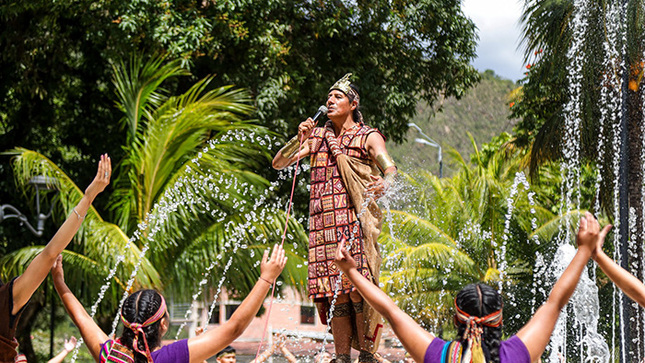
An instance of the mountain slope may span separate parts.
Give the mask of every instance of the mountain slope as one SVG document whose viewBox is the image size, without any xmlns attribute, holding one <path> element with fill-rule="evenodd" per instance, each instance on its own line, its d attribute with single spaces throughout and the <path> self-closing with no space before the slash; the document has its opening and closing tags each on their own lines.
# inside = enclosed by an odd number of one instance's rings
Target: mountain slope
<svg viewBox="0 0 645 363">
<path fill-rule="evenodd" d="M 456 149 L 467 159 L 472 152 L 472 148 L 467 132 L 472 134 L 478 146 L 488 142 L 495 136 L 503 132 L 511 132 L 515 121 L 508 118 L 510 114 L 508 99 L 509 93 L 518 86 L 515 82 L 501 78 L 489 70 L 481 74 L 482 78 L 479 84 L 466 92 L 462 99 L 449 98 L 442 100 L 438 110 L 431 109 L 424 103 L 418 104 L 418 113 L 412 122 L 419 126 L 425 134 L 440 144 L 445 151 L 450 146 Z M 407 134 L 407 142 L 398 145 L 388 142 L 388 150 L 402 171 L 410 171 L 417 168 L 425 168 L 438 174 L 439 166 L 437 161 L 438 149 L 433 147 L 415 142 L 415 138 L 424 138 L 415 128 L 411 127 Z M 450 174 L 449 160 L 444 150 L 443 157 L 443 176 Z"/>
</svg>

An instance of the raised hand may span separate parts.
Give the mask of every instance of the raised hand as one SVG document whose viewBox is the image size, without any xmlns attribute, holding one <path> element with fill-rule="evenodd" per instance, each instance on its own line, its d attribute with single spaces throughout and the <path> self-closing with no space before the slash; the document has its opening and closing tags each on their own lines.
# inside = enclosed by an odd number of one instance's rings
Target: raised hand
<svg viewBox="0 0 645 363">
<path fill-rule="evenodd" d="M 54 282 L 60 281 L 64 282 L 64 273 L 62 261 L 62 255 L 58 255 L 58 256 L 56 260 L 51 268 L 51 272 Z"/>
<path fill-rule="evenodd" d="M 348 273 L 349 270 L 357 268 L 356 262 L 346 249 L 345 247 L 345 243 L 344 241 L 339 244 L 336 253 L 335 262 L 339 269 L 345 273 Z"/>
<path fill-rule="evenodd" d="M 280 274 L 286 265 L 287 259 L 285 252 L 282 246 L 277 244 L 274 246 L 270 259 L 268 255 L 268 251 L 265 251 L 262 259 L 261 266 L 261 278 L 270 281 L 274 281 Z"/>
<path fill-rule="evenodd" d="M 85 194 L 89 196 L 94 197 L 103 191 L 108 184 L 109 184 L 112 170 L 110 157 L 106 154 L 101 155 L 98 168 L 97 173 L 94 179 L 85 191 Z"/>
<path fill-rule="evenodd" d="M 578 248 L 588 248 L 592 253 L 592 257 L 594 258 L 599 248 L 601 249 L 605 238 L 612 226 L 608 225 L 601 230 L 598 222 L 594 216 L 590 212 L 585 212 L 585 215 L 581 218 L 576 240 Z"/>
<path fill-rule="evenodd" d="M 67 352 L 71 352 L 74 348 L 76 346 L 77 340 L 74 336 L 69 337 L 71 338 L 65 340 L 64 343 L 64 348 Z"/>
</svg>

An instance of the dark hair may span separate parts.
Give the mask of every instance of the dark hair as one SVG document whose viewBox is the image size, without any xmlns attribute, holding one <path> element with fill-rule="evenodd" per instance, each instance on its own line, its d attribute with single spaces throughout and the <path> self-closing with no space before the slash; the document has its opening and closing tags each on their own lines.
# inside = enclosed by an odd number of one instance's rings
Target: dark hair
<svg viewBox="0 0 645 363">
<path fill-rule="evenodd" d="M 501 309 L 503 304 L 501 297 L 495 289 L 483 283 L 478 283 L 474 284 L 470 284 L 463 288 L 457 295 L 455 302 L 458 307 L 463 311 L 472 316 L 483 317 Z M 499 351 L 501 342 L 502 332 L 501 324 L 499 327 L 494 327 L 482 326 L 483 330 L 482 337 L 482 348 L 487 362 L 500 363 Z M 463 324 L 457 324 L 458 336 L 462 345 L 467 343 L 461 340 L 465 331 L 466 326 Z"/>
<path fill-rule="evenodd" d="M 218 358 L 223 355 L 231 353 L 235 354 L 236 352 L 236 351 L 233 347 L 229 345 L 230 346 L 228 346 L 219 352 L 217 353 L 215 357 Z"/>
<path fill-rule="evenodd" d="M 131 295 L 124 302 L 121 312 L 123 318 L 131 323 L 143 323 L 156 313 L 161 305 L 162 301 L 162 297 L 156 290 L 139 290 Z M 159 346 L 161 342 L 161 334 L 160 329 L 161 319 L 154 323 L 143 328 L 150 351 Z M 120 340 L 123 345 L 131 349 L 135 359 L 135 363 L 147 363 L 147 358 L 133 349 L 133 340 L 136 334 L 131 329 L 124 327 Z M 137 343 L 139 350 L 145 351 L 145 344 L 141 336 Z"/>
<path fill-rule="evenodd" d="M 355 109 L 354 109 L 352 114 L 354 122 L 360 122 L 361 117 L 360 116 L 360 102 Z M 352 83 L 350 86 L 360 97 L 359 87 Z M 349 100 L 350 104 L 354 101 L 354 97 L 351 95 L 347 95 Z"/>
</svg>

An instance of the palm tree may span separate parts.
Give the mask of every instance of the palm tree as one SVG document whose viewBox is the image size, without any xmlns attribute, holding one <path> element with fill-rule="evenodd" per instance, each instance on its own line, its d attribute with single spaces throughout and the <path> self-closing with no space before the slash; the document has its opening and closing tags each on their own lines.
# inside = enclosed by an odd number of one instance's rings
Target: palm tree
<svg viewBox="0 0 645 363">
<path fill-rule="evenodd" d="M 450 326 L 450 314 L 455 293 L 468 283 L 481 282 L 501 285 L 506 294 L 514 294 L 531 284 L 536 253 L 549 253 L 550 244 L 535 241 L 549 241 L 558 230 L 556 221 L 561 221 L 546 206 L 540 204 L 541 194 L 536 186 L 526 189 L 521 173 L 523 162 L 520 151 L 506 149 L 490 154 L 480 152 L 471 138 L 475 150 L 470 164 L 454 149 L 449 152 L 460 169 L 453 177 L 441 179 L 424 170 L 414 176 L 406 175 L 406 179 L 411 188 L 412 199 L 419 202 L 413 206 L 407 205 L 403 210 L 390 210 L 391 222 L 387 223 L 380 240 L 384 248 L 384 270 L 380 277 L 387 290 L 402 308 L 417 317 L 424 324 L 432 327 L 437 331 Z M 511 317 L 505 324 L 514 325 Z M 524 310 L 527 306 L 510 307 Z M 529 191 L 535 200 L 529 200 Z"/>
<path fill-rule="evenodd" d="M 643 11 L 645 4 L 642 0 L 589 2 L 579 1 L 546 1 L 526 0 L 523 14 L 525 54 L 527 60 L 538 54 L 524 87 L 524 94 L 515 115 L 523 118 L 519 128 L 522 140 L 527 144 L 531 142 L 534 169 L 546 161 L 562 158 L 561 146 L 567 136 L 562 133 L 566 106 L 570 99 L 567 68 L 571 57 L 567 57 L 572 43 L 578 40 L 574 35 L 576 14 L 583 14 L 587 26 L 577 54 L 585 61 L 581 66 L 580 109 L 581 129 L 580 148 L 581 157 L 596 164 L 601 171 L 602 181 L 598 195 L 604 211 L 619 223 L 623 246 L 628 246 L 629 251 L 623 251 L 623 264 L 638 278 L 643 279 L 644 258 L 643 253 L 643 131 L 643 74 L 645 34 Z M 627 316 L 639 317 L 631 320 L 631 335 L 640 337 L 639 346 L 645 347 L 645 340 L 641 333 L 645 326 L 643 315 L 626 302 L 624 308 Z M 626 160 L 619 173 L 616 161 L 618 148 L 622 148 L 621 159 Z M 629 361 L 641 361 L 644 356 L 631 349 Z M 636 218 L 630 223 L 629 210 L 634 210 Z M 625 134 L 616 133 L 619 122 Z M 622 211 L 615 207 L 621 197 Z M 619 183 L 625 188 L 618 194 Z"/>
<path fill-rule="evenodd" d="M 188 74 L 180 66 L 180 61 L 167 61 L 161 56 L 146 61 L 134 56 L 128 65 L 121 63 L 113 65 L 118 108 L 124 112 L 123 123 L 128 132 L 123 147 L 126 155 L 115 168 L 114 189 L 108 208 L 114 213 L 114 224 L 106 221 L 92 208 L 86 222 L 65 254 L 69 283 L 78 290 L 83 286 L 82 299 L 94 302 L 108 271 L 112 270 L 107 303 L 99 306 L 101 315 L 113 316 L 121 294 L 132 289 L 150 287 L 165 290 L 176 297 L 189 297 L 201 289 L 214 288 L 230 259 L 235 282 L 229 278 L 225 286 L 244 296 L 258 276 L 256 265 L 262 253 L 255 253 L 280 240 L 280 235 L 287 222 L 290 239 L 285 246 L 290 257 L 285 276 L 286 284 L 302 287 L 307 276 L 301 267 L 307 239 L 300 224 L 291 219 L 287 221 L 279 203 L 274 202 L 270 183 L 255 172 L 268 164 L 270 132 L 245 119 L 252 110 L 248 93 L 228 86 L 211 89 L 212 77 L 199 81 L 182 94 L 174 97 L 165 87 L 174 78 Z M 69 214 L 82 192 L 55 164 L 37 152 L 19 148 L 12 150 L 14 173 L 21 188 L 34 174 L 58 177 L 60 193 L 59 217 Z M 43 247 L 29 247 L 0 258 L 0 268 L 10 274 L 20 273 L 24 261 L 30 261 Z M 203 286 L 195 283 L 205 278 L 211 283 Z"/>
</svg>

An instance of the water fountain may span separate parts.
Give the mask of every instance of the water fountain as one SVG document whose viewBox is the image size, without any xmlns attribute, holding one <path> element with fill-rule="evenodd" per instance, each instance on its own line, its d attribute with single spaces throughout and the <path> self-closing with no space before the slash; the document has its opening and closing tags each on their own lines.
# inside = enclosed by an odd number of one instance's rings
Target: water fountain
<svg viewBox="0 0 645 363">
<path fill-rule="evenodd" d="M 133 286 L 140 266 L 156 237 L 171 213 L 175 213 L 179 207 L 187 208 L 199 213 L 207 214 L 220 222 L 224 222 L 228 216 L 226 212 L 212 207 L 208 204 L 206 196 L 213 194 L 221 201 L 230 198 L 226 190 L 219 190 L 225 177 L 228 190 L 246 190 L 251 187 L 248 183 L 241 181 L 236 178 L 217 172 L 207 175 L 194 174 L 189 171 L 186 177 L 178 180 L 154 206 L 144 222 L 139 224 L 137 230 L 121 250 L 115 260 L 115 264 L 110 270 L 91 309 L 91 317 L 95 315 L 116 273 L 120 263 L 125 260 L 125 254 L 131 244 L 140 240 L 144 241 L 138 259 L 127 281 L 125 290 L 119 304 L 119 311 Z M 224 267 L 224 273 L 221 278 L 209 312 L 208 320 L 213 312 L 215 303 L 233 259 L 234 253 L 239 249 L 248 250 L 248 245 L 244 241 L 244 235 L 255 233 L 258 243 L 266 243 L 269 237 L 254 230 L 252 223 L 263 220 L 272 221 L 274 216 L 281 213 L 282 206 L 280 201 L 273 200 L 271 197 L 279 183 L 274 181 L 270 186 L 264 189 L 260 195 L 252 204 L 247 205 L 243 202 L 236 202 L 232 207 L 245 218 L 245 223 L 235 224 L 231 222 L 226 224 L 227 235 L 233 237 L 226 242 L 232 253 Z M 201 157 L 220 142 L 235 139 L 239 142 L 274 143 L 272 139 L 267 140 L 263 137 L 231 131 L 216 141 L 212 141 L 192 162 L 198 168 Z M 207 268 L 202 279 L 196 288 L 197 292 L 192 295 L 192 303 L 185 316 L 189 316 L 196 300 L 201 294 L 214 267 L 221 263 L 222 254 L 220 253 Z M 114 337 L 120 316 L 117 312 L 113 321 L 110 335 Z M 77 361 L 79 347 L 84 342 L 79 338 L 71 362 Z M 197 189 L 186 188 L 185 185 L 198 185 Z M 177 332 L 178 336 L 186 324 L 182 324 Z M 254 250 L 249 250 L 252 258 L 255 254 Z M 290 240 L 294 237 L 289 234 Z M 260 264 L 258 259 L 256 266 Z"/>
<path fill-rule="evenodd" d="M 626 351 L 631 344 L 624 333 L 619 335 L 614 328 L 610 345 L 598 333 L 598 317 L 602 313 L 599 308 L 598 295 L 593 271 L 585 271 L 569 307 L 564 311 L 552 338 L 547 361 L 559 362 L 573 350 L 584 362 L 602 362 L 615 361 L 620 353 L 622 362 L 627 360 Z M 580 208 L 580 160 L 582 69 L 586 57 L 582 49 L 586 33 L 590 31 L 588 21 L 588 10 L 593 4 L 587 0 L 574 0 L 573 43 L 569 51 L 568 83 L 571 87 L 570 99 L 564 108 L 565 132 L 563 150 L 564 158 L 561 164 L 563 202 L 559 215 L 565 216 Z M 617 3 L 612 3 L 607 14 L 607 39 L 604 45 L 605 57 L 605 67 L 612 70 L 603 74 L 605 87 L 601 90 L 601 106 L 600 130 L 613 130 L 614 139 L 610 141 L 618 156 L 621 142 L 619 135 L 626 130 L 619 122 L 624 111 L 620 90 L 625 83 L 621 76 L 620 54 L 624 54 L 624 29 L 620 26 L 624 7 Z M 544 288 L 545 283 L 557 279 L 572 257 L 573 253 L 575 223 L 569 218 L 563 218 L 563 224 L 557 239 L 559 244 L 554 256 L 537 255 L 532 287 L 534 307 L 547 296 L 549 290 Z M 499 290 L 506 290 L 505 281 L 510 285 L 510 280 L 505 279 L 508 267 L 506 253 L 510 223 L 514 210 L 514 198 L 518 193 L 518 189 L 523 188 L 531 205 L 535 205 L 529 183 L 523 174 L 517 174 L 507 204 L 502 242 L 496 252 L 500 271 Z M 163 223 L 163 213 L 173 213 L 175 203 L 201 203 L 198 195 L 184 195 L 179 189 L 176 194 L 168 195 L 153 212 L 146 224 L 140 226 L 139 231 L 148 230 L 153 233 L 147 236 L 147 240 L 153 240 L 158 223 Z M 616 222 L 621 231 L 615 234 L 615 259 L 621 262 L 626 254 L 620 247 L 622 238 L 628 234 L 623 228 L 634 223 Z M 223 262 L 218 258 L 207 268 L 192 297 L 193 303 L 202 294 L 215 265 Z M 620 315 L 624 327 L 623 295 L 615 290 L 612 316 Z M 94 314 L 121 259 L 117 257 L 117 263 L 110 272 L 99 297 L 91 309 Z M 216 300 L 232 261 L 228 259 L 224 265 L 225 274 L 221 276 L 213 302 L 209 310 L 209 317 L 213 312 Z M 253 211 L 280 208 L 280 203 L 271 207 L 262 200 L 252 207 Z M 466 226 L 464 233 L 487 234 L 477 224 Z M 598 192 L 603 181 L 603 162 L 598 162 L 599 170 L 596 181 L 596 189 Z M 614 175 L 620 175 L 621 158 L 614 158 L 612 166 Z M 614 200 L 619 201 L 619 181 L 616 177 L 613 181 L 614 189 Z M 230 247 L 234 251 L 245 248 L 236 238 Z M 134 268 L 127 285 L 129 289 L 132 285 L 138 267 Z M 624 215 L 617 201 L 614 207 L 614 215 Z M 566 333 L 570 330 L 576 330 L 575 339 L 569 339 Z M 530 243 L 539 244 L 538 236 L 532 235 Z M 600 138 L 599 147 L 603 151 L 606 140 Z M 203 181 L 204 190 L 209 190 L 209 179 Z M 140 236 L 138 231 L 128 243 L 138 240 Z M 194 308 L 192 304 L 184 316 L 188 318 Z M 204 205 L 200 205 L 207 212 L 218 213 Z M 594 211 L 599 212 L 600 206 L 597 197 Z M 148 250 L 147 245 L 141 250 L 141 258 Z M 538 229 L 534 218 L 531 223 L 533 230 Z M 396 233 L 397 225 L 390 225 L 389 229 Z M 510 305 L 515 303 L 513 296 L 508 295 Z M 245 225 L 241 229 L 231 232 L 241 234 Z M 548 265 L 546 261 L 551 258 L 555 263 Z M 118 319 L 114 319 L 113 334 Z M 643 350 L 642 346 L 636 344 L 636 349 Z M 392 218 L 388 216 L 387 220 L 392 224 Z M 185 326 L 181 325 L 177 336 Z M 126 292 L 121 302 L 128 296 Z M 195 164 L 200 164 L 197 157 Z"/>
</svg>

